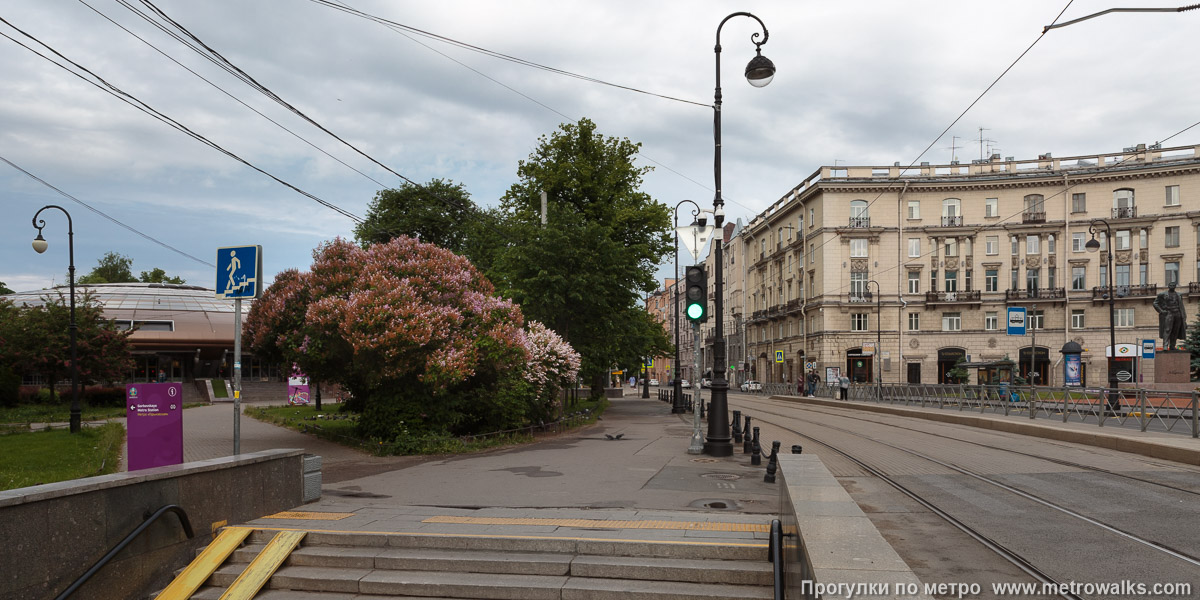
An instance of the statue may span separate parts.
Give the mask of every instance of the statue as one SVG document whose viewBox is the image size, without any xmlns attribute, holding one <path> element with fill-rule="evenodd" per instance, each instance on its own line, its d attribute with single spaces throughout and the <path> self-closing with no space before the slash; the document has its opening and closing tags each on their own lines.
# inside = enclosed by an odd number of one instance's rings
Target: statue
<svg viewBox="0 0 1200 600">
<path fill-rule="evenodd" d="M 1170 282 L 1168 286 L 1168 290 L 1157 295 L 1153 303 L 1153 307 L 1159 314 L 1159 337 L 1163 339 L 1163 351 L 1171 351 L 1176 350 L 1177 339 L 1186 339 L 1186 318 L 1183 299 L 1175 290 L 1176 282 Z"/>
</svg>

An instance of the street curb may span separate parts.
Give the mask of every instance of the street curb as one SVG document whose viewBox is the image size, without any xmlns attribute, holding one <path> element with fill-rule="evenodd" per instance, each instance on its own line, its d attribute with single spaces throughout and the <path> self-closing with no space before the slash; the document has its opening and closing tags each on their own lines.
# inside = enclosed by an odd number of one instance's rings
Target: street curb
<svg viewBox="0 0 1200 600">
<path fill-rule="evenodd" d="M 1200 466 L 1200 441 L 1181 435 L 1180 439 L 1146 438 L 1148 434 L 1139 432 L 1133 434 L 1102 432 L 1097 425 L 1096 431 L 1083 431 L 1045 425 L 1035 422 L 1023 422 L 987 415 L 976 415 L 925 409 L 791 396 L 770 396 L 771 399 L 807 404 L 851 409 L 967 426 L 1110 449 L 1160 459 Z"/>
</svg>

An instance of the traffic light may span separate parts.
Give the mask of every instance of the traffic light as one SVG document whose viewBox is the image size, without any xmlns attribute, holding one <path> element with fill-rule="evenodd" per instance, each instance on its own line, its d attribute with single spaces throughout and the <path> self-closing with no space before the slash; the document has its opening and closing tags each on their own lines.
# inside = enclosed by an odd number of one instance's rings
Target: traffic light
<svg viewBox="0 0 1200 600">
<path fill-rule="evenodd" d="M 694 322 L 704 322 L 707 318 L 707 275 L 705 269 L 702 265 L 686 267 L 685 280 L 685 313 L 688 319 Z"/>
</svg>

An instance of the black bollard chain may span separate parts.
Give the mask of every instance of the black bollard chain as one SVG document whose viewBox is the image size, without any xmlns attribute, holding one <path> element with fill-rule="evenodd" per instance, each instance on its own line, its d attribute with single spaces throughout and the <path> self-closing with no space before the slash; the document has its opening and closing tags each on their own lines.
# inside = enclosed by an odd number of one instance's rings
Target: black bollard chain
<svg viewBox="0 0 1200 600">
<path fill-rule="evenodd" d="M 732 427 L 732 438 L 734 443 L 742 443 L 742 434 L 740 430 L 741 424 L 741 411 L 739 410 L 732 411 L 733 416 Z"/>
<path fill-rule="evenodd" d="M 776 483 L 776 474 L 778 467 L 778 455 L 781 444 L 781 441 L 773 441 L 765 476 L 764 477 L 764 482 L 769 483 Z"/>
<path fill-rule="evenodd" d="M 754 435 L 752 445 L 751 465 L 757 466 L 761 466 L 761 448 L 759 438 L 759 427 L 755 426 L 753 430 Z"/>
<path fill-rule="evenodd" d="M 752 451 L 752 439 L 751 424 L 752 418 L 746 414 L 744 423 L 743 436 L 743 454 L 750 454 Z"/>
</svg>

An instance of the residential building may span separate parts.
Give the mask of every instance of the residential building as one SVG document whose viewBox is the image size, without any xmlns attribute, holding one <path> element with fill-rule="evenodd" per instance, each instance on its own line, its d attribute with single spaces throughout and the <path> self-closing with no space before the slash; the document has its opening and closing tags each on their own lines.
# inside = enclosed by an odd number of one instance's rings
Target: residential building
<svg viewBox="0 0 1200 600">
<path fill-rule="evenodd" d="M 824 377 L 839 372 L 859 381 L 942 383 L 961 358 L 973 366 L 1008 359 L 1019 363 L 1019 374 L 1040 373 L 1039 384 L 1063 384 L 1062 346 L 1072 340 L 1083 346 L 1083 385 L 1099 386 L 1107 383 L 1106 349 L 1109 345 L 1109 294 L 1115 293 L 1114 322 L 1118 346 L 1158 339 L 1158 317 L 1151 302 L 1174 281 L 1194 320 L 1200 295 L 1200 146 L 1164 148 L 1140 145 L 1116 153 L 1057 158 L 1049 154 L 1022 161 L 995 156 L 968 164 L 821 167 L 750 222 L 742 232 L 746 271 L 742 294 L 745 302 L 748 354 L 752 356 L 751 379 L 795 382 L 809 363 Z M 1025 307 L 1037 337 L 1006 335 L 1008 308 Z M 1130 382 L 1153 382 L 1153 361 L 1146 361 Z M 1094 237 L 1103 245 L 1099 252 L 1088 252 L 1085 244 Z M 972 381 L 983 371 L 969 368 Z"/>
</svg>

